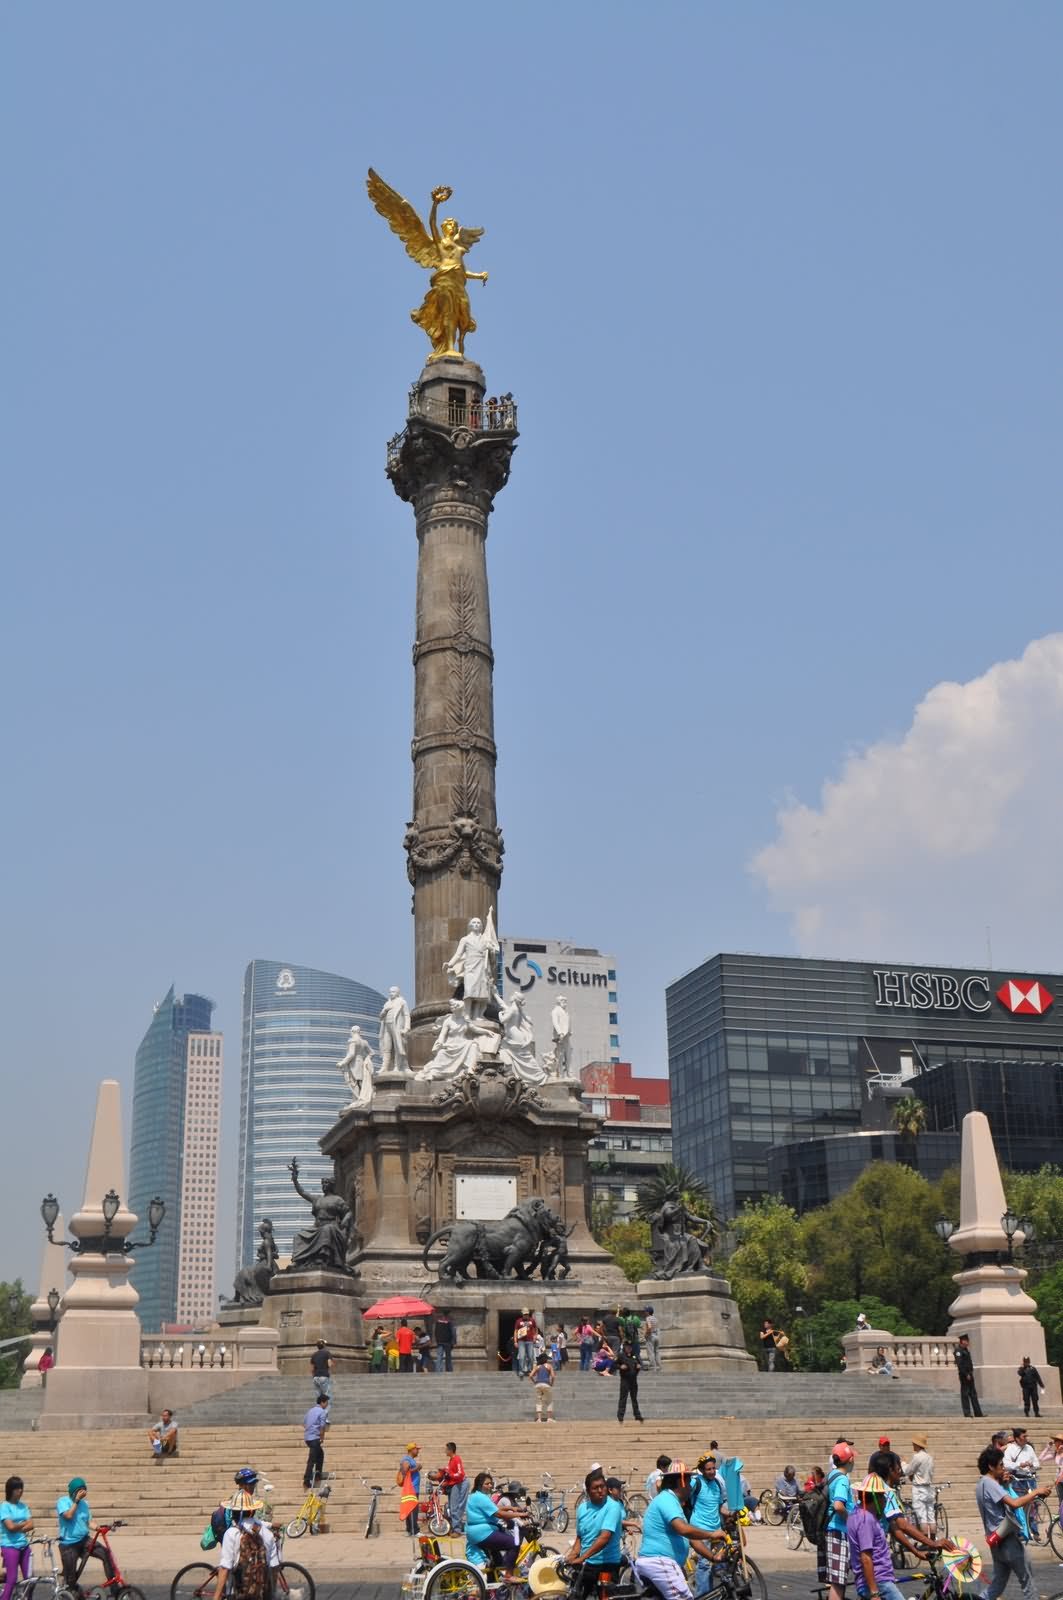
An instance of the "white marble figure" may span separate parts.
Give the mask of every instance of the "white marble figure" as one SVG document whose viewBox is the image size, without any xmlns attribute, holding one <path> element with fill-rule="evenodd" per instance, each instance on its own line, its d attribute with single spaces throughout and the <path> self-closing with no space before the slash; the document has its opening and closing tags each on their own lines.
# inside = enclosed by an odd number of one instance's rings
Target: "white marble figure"
<svg viewBox="0 0 1063 1600">
<path fill-rule="evenodd" d="M 495 997 L 494 979 L 495 965 L 499 944 L 494 925 L 493 911 L 489 909 L 486 926 L 476 916 L 469 921 L 467 933 L 460 940 L 452 957 L 443 965 L 452 985 L 462 982 L 464 999 L 467 1003 L 470 1017 L 481 1017 L 488 1002 Z"/>
<path fill-rule="evenodd" d="M 567 998 L 563 995 L 558 995 L 551 1013 L 553 1044 L 551 1052 L 544 1057 L 543 1064 L 550 1074 L 563 1081 L 573 1081 L 571 1046 L 571 1020 L 568 1010 Z"/>
<path fill-rule="evenodd" d="M 350 1106 L 368 1106 L 371 1102 L 374 1089 L 371 1046 L 363 1036 L 357 1024 L 350 1029 L 346 1056 L 336 1064 L 342 1072 L 351 1094 Z"/>
<path fill-rule="evenodd" d="M 437 1032 L 434 1053 L 426 1065 L 416 1076 L 420 1080 L 453 1080 L 477 1067 L 482 1053 L 494 1053 L 498 1042 L 497 1030 L 473 1016 L 465 1000 L 454 999 Z"/>
<path fill-rule="evenodd" d="M 503 1032 L 498 1054 L 524 1081 L 531 1085 L 538 1085 L 546 1080 L 547 1072 L 536 1056 L 533 1026 L 525 1014 L 523 995 L 516 991 L 509 1001 L 503 1001 L 499 1008 L 499 1018 Z"/>
<path fill-rule="evenodd" d="M 391 986 L 388 991 L 388 998 L 380 1013 L 380 1048 L 382 1072 L 408 1072 L 407 1043 L 411 1025 L 411 1018 L 408 1004 L 397 986 Z"/>
</svg>

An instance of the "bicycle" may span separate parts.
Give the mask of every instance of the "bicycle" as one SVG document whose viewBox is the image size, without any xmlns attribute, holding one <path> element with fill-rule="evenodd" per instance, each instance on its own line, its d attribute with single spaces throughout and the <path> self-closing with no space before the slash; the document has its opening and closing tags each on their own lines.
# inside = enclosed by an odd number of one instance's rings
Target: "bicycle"
<svg viewBox="0 0 1063 1600">
<path fill-rule="evenodd" d="M 384 1491 L 382 1486 L 377 1484 L 370 1484 L 368 1479 L 361 1478 L 362 1485 L 370 1490 L 370 1501 L 364 1537 L 368 1539 L 373 1533 L 376 1520 L 377 1506 Z"/>
<path fill-rule="evenodd" d="M 56 1559 L 55 1553 L 56 1539 L 52 1537 L 30 1538 L 30 1547 L 42 1546 L 51 1569 L 51 1576 L 32 1574 L 28 1577 L 18 1579 L 12 1590 L 12 1600 L 32 1600 L 36 1594 L 38 1600 L 77 1600 L 77 1589 L 68 1587 Z"/>
<path fill-rule="evenodd" d="M 176 1574 L 170 1586 L 170 1600 L 212 1600 L 220 1565 L 199 1561 L 187 1565 Z M 280 1565 L 270 1569 L 273 1588 L 273 1600 L 316 1600 L 316 1585 L 310 1573 L 300 1564 L 280 1560 Z M 277 1544 L 278 1558 L 283 1557 L 284 1527 L 274 1523 L 271 1528 Z M 141 1593 L 136 1591 L 133 1600 Z"/>
<path fill-rule="evenodd" d="M 764 1519 L 769 1525 L 780 1526 L 785 1524 L 790 1513 L 796 1506 L 796 1496 L 782 1496 L 772 1487 L 763 1491 L 759 1498 L 759 1502 Z"/>
<path fill-rule="evenodd" d="M 535 1494 L 535 1515 L 538 1522 L 543 1529 L 564 1534 L 568 1529 L 570 1518 L 565 1502 L 568 1491 L 564 1490 L 559 1491 L 559 1499 L 555 1502 L 553 1495 L 553 1476 L 548 1472 L 542 1472 L 542 1487 Z"/>
<path fill-rule="evenodd" d="M 492 1558 L 483 1569 L 467 1559 L 443 1558 L 437 1538 L 423 1534 L 418 1540 L 419 1556 L 403 1585 L 403 1595 L 415 1600 L 511 1600 L 513 1586 L 501 1577 L 506 1564 Z M 538 1524 L 530 1522 L 521 1526 L 521 1540 L 512 1568 L 526 1578 L 533 1563 L 545 1555 L 559 1559 L 559 1552 L 541 1543 Z"/>
<path fill-rule="evenodd" d="M 787 1549 L 794 1551 L 799 1550 L 804 1542 L 806 1537 L 800 1513 L 800 1503 L 793 1503 L 786 1513 L 784 1539 Z"/>
<path fill-rule="evenodd" d="M 77 1593 L 88 1559 L 99 1554 L 99 1546 L 105 1552 L 113 1569 L 113 1576 L 91 1584 L 84 1592 L 92 1600 L 100 1600 L 104 1593 L 122 1600 L 146 1600 L 143 1591 L 127 1582 L 121 1572 L 116 1556 L 110 1545 L 108 1536 L 110 1532 L 128 1525 L 123 1520 L 117 1519 L 111 1523 L 98 1525 L 90 1537 L 85 1551 L 80 1559 L 72 1588 Z"/>
<path fill-rule="evenodd" d="M 295 1539 L 307 1532 L 313 1535 L 319 1532 L 319 1525 L 331 1492 L 331 1483 L 336 1474 L 329 1472 L 307 1491 L 305 1499 L 296 1517 L 287 1523 L 285 1530 L 288 1537 Z"/>
<path fill-rule="evenodd" d="M 934 1484 L 935 1498 L 932 1515 L 937 1537 L 948 1538 L 948 1517 L 947 1510 L 940 1497 L 940 1490 L 952 1488 L 951 1482 L 944 1481 Z M 903 1502 L 904 1516 L 914 1525 L 918 1525 L 918 1520 L 911 1501 L 907 1500 Z M 1048 1531 L 1046 1527 L 1042 1538 L 1034 1541 L 1038 1543 L 1048 1543 Z"/>
</svg>

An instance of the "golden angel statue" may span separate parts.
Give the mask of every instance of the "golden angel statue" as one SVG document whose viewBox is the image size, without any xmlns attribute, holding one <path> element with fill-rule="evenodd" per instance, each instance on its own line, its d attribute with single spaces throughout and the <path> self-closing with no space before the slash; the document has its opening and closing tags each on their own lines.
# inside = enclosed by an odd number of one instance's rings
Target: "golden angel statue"
<svg viewBox="0 0 1063 1600">
<path fill-rule="evenodd" d="M 404 243 L 408 255 L 422 267 L 433 269 L 429 288 L 421 307 L 411 313 L 411 319 L 427 333 L 433 347 L 429 360 L 463 355 L 466 334 L 476 331 L 466 286 L 468 280 L 489 281 L 487 272 L 466 272 L 463 258 L 482 236 L 483 228 L 462 228 L 454 218 L 445 218 L 440 226 L 437 222 L 437 207 L 451 198 L 452 189 L 443 185 L 432 190 L 428 232 L 411 204 L 390 187 L 370 167 L 366 186 L 373 205 Z"/>
</svg>

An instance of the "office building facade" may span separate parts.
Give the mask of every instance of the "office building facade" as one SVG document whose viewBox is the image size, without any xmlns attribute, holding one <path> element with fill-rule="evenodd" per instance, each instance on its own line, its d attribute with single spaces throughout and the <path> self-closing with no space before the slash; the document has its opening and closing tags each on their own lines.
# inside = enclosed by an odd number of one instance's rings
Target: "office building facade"
<svg viewBox="0 0 1063 1600">
<path fill-rule="evenodd" d="M 615 958 L 590 947 L 578 947 L 561 940 L 501 937 L 499 990 L 509 995 L 518 989 L 524 997 L 525 1011 L 532 1024 L 539 1056 L 550 1051 L 552 1040 L 551 1012 L 559 994 L 566 997 L 571 1020 L 572 1064 L 577 1071 L 593 1062 L 620 1062 L 620 1040 L 618 989 Z"/>
<path fill-rule="evenodd" d="M 334 1123 L 349 1094 L 337 1065 L 346 1053 L 350 1027 L 357 1023 L 376 1054 L 379 1041 L 379 1013 L 386 997 L 371 987 L 340 975 L 288 963 L 254 959 L 247 968 L 244 977 L 237 1205 L 236 1269 L 254 1262 L 258 1222 L 269 1216 L 282 1259 L 290 1253 L 293 1235 L 308 1222 L 309 1210 L 293 1189 L 287 1163 L 298 1157 L 301 1186 L 309 1192 L 319 1190 L 322 1177 L 332 1175 L 332 1163 L 321 1155 L 317 1142 Z"/>
<path fill-rule="evenodd" d="M 187 1039 L 182 1154 L 182 1177 L 176 1301 L 176 1320 L 179 1325 L 197 1327 L 214 1319 L 217 1308 L 216 1273 L 217 1217 L 221 1099 L 223 1064 L 223 1041 L 221 1033 L 191 1033 Z"/>
<path fill-rule="evenodd" d="M 900 1095 L 915 1095 L 927 1108 L 927 1134 L 904 1146 L 903 1157 L 932 1178 L 958 1158 L 960 1125 L 966 1109 L 985 1110 L 1003 1163 L 1027 1170 L 1053 1158 L 1063 1129 L 1061 1022 L 1054 1005 L 1063 977 L 997 971 L 719 954 L 668 986 L 666 1000 L 675 1156 L 708 1184 L 722 1216 L 733 1217 L 744 1202 L 775 1191 L 802 1210 L 827 1202 L 874 1159 L 897 1159 L 898 1148 L 891 1121 L 893 1104 Z"/>
<path fill-rule="evenodd" d="M 582 1096 L 585 1106 L 602 1119 L 601 1132 L 589 1142 L 588 1159 L 592 1201 L 597 1198 L 609 1198 L 618 1219 L 632 1216 L 637 1198 L 637 1189 L 673 1159 L 671 1117 L 668 1079 L 637 1076 L 629 1063 L 604 1061 L 590 1064 L 581 1070 Z"/>
<path fill-rule="evenodd" d="M 140 1219 L 146 1219 L 150 1199 L 158 1193 L 164 1200 L 168 1211 L 154 1247 L 136 1252 L 132 1282 L 140 1298 L 138 1310 L 144 1330 L 152 1333 L 177 1320 L 178 1288 L 182 1245 L 185 1235 L 183 1211 L 186 1159 L 194 1149 L 196 1162 L 212 1163 L 216 1175 L 218 1153 L 217 1124 L 214 1129 L 212 1148 L 198 1142 L 204 1129 L 188 1127 L 186 1140 L 190 1040 L 219 1037 L 210 1030 L 214 1002 L 195 993 L 177 997 L 173 985 L 156 1009 L 135 1057 L 129 1169 L 129 1204 Z M 202 1210 L 197 1206 L 196 1216 L 202 1221 Z M 211 1253 L 215 1242 L 211 1223 Z"/>
</svg>

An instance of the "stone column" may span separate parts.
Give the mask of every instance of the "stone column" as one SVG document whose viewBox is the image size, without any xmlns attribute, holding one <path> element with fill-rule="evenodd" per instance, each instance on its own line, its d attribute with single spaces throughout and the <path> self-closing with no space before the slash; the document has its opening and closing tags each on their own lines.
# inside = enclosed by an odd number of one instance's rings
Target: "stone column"
<svg viewBox="0 0 1063 1600">
<path fill-rule="evenodd" d="M 1037 1317 L 1036 1303 L 1023 1289 L 1027 1271 L 1001 1259 L 1009 1242 L 1000 1221 L 1007 1207 L 990 1128 L 986 1114 L 972 1111 L 963 1118 L 961 1154 L 961 1221 L 947 1244 L 964 1257 L 964 1269 L 953 1275 L 960 1291 L 950 1306 L 949 1339 L 969 1335 L 979 1399 L 1000 1405 L 1017 1403 L 1019 1392 L 1017 1371 L 1022 1355 L 1029 1355 L 1047 1385 L 1042 1398 L 1046 1404 L 1060 1404 L 1060 1379 L 1058 1369 L 1048 1366 L 1044 1331 Z M 1014 1236 L 1021 1245 L 1024 1238 L 1021 1231 Z"/>
<path fill-rule="evenodd" d="M 409 1047 L 410 1066 L 421 1067 L 431 1054 L 432 1035 L 453 993 L 443 968 L 471 919 L 496 910 L 504 847 L 496 816 L 493 669 L 485 540 L 494 497 L 507 481 L 516 435 L 514 407 L 484 409 L 484 376 L 478 365 L 460 357 L 429 362 L 411 391 L 408 427 L 389 447 L 388 472 L 398 496 L 414 506 L 419 547 L 414 662 L 415 673 L 413 817 L 405 836 L 415 922 L 415 1003 Z"/>
<path fill-rule="evenodd" d="M 122 1203 L 106 1237 L 101 1200 L 112 1188 L 121 1196 L 125 1182 L 120 1087 L 116 1080 L 104 1080 L 99 1086 L 82 1208 L 70 1219 L 69 1231 L 82 1246 L 68 1264 L 74 1281 L 64 1295 L 61 1350 L 57 1364 L 48 1377 L 41 1427 L 46 1429 L 82 1426 L 89 1417 L 93 1427 L 121 1427 L 147 1421 L 148 1373 L 141 1366 L 141 1328 L 135 1309 L 139 1298 L 128 1278 L 134 1259 L 120 1248 L 139 1219 Z"/>
<path fill-rule="evenodd" d="M 60 1212 L 54 1230 L 57 1242 L 44 1244 L 37 1297 L 30 1308 L 33 1325 L 32 1342 L 24 1362 L 20 1387 L 41 1387 L 42 1376 L 38 1369 L 39 1360 L 46 1349 L 51 1347 L 54 1353 L 57 1342 L 57 1331 L 51 1328 L 53 1316 L 46 1297 L 54 1287 L 62 1296 L 67 1280 L 66 1248 L 59 1242 L 64 1236 L 64 1220 Z M 56 1321 L 62 1314 L 62 1301 L 56 1313 Z"/>
</svg>

